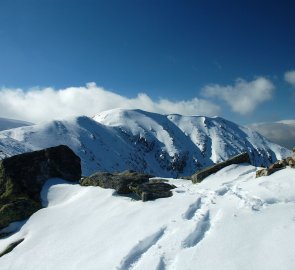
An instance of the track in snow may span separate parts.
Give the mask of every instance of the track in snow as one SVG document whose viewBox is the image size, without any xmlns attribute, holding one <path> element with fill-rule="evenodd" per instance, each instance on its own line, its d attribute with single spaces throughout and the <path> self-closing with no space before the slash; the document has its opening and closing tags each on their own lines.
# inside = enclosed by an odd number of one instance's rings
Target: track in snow
<svg viewBox="0 0 295 270">
<path fill-rule="evenodd" d="M 142 240 L 130 250 L 126 257 L 121 261 L 119 268 L 116 269 L 121 270 L 128 270 L 133 268 L 138 260 L 142 257 L 142 255 L 148 251 L 152 246 L 156 244 L 163 235 L 165 231 L 166 228 L 161 228 L 160 230 Z"/>
<path fill-rule="evenodd" d="M 164 259 L 164 257 L 162 256 L 159 261 L 159 265 L 158 263 L 156 270 L 166 270 L 166 265 Z"/>
<path fill-rule="evenodd" d="M 207 211 L 205 215 L 202 218 L 197 224 L 193 232 L 189 234 L 185 240 L 183 241 L 182 246 L 184 248 L 188 248 L 196 246 L 205 236 L 206 232 L 207 233 L 211 226 L 210 217 L 209 211 Z"/>
<path fill-rule="evenodd" d="M 198 200 L 192 204 L 191 204 L 187 210 L 183 215 L 183 218 L 189 220 L 191 220 L 195 214 L 201 206 L 201 198 L 198 198 Z"/>
</svg>

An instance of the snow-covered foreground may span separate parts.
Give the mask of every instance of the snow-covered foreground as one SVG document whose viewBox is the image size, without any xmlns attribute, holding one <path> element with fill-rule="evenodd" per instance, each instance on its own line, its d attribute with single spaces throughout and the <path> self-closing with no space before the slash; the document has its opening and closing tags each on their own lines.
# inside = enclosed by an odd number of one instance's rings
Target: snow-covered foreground
<svg viewBox="0 0 295 270">
<path fill-rule="evenodd" d="M 148 202 L 135 201 L 130 198 L 113 195 L 113 190 L 107 190 L 96 187 L 82 187 L 78 185 L 69 184 L 57 179 L 50 180 L 42 190 L 43 203 L 48 206 L 34 214 L 17 233 L 5 239 L 0 240 L 0 252 L 10 243 L 22 238 L 26 239 L 10 253 L 0 258 L 0 269 L 25 270 L 29 269 L 56 270 L 61 269 L 82 270 L 138 269 L 142 270 L 193 269 L 211 270 L 274 269 L 295 270 L 294 244 L 295 240 L 295 169 L 286 168 L 268 177 L 255 178 L 256 167 L 248 165 L 232 165 L 205 179 L 201 184 L 195 185 L 186 180 L 169 179 L 169 181 L 177 186 L 172 197 Z"/>
</svg>

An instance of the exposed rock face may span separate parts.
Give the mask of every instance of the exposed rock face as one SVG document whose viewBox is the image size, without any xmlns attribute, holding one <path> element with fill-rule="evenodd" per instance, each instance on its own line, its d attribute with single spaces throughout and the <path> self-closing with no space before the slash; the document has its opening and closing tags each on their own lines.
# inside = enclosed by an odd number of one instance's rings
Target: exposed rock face
<svg viewBox="0 0 295 270">
<path fill-rule="evenodd" d="M 267 168 L 261 169 L 257 171 L 256 172 L 256 178 L 263 176 L 268 176 L 272 174 L 273 174 L 273 173 L 285 168 L 286 166 L 281 165 L 279 166 L 281 167 L 277 166 L 270 168 L 271 167 Z"/>
<path fill-rule="evenodd" d="M 295 158 L 294 156 L 292 157 L 288 157 L 285 159 L 276 161 L 276 162 L 272 164 L 267 168 L 261 169 L 257 171 L 256 172 L 256 178 L 263 176 L 268 176 L 275 172 L 285 168 L 288 166 L 292 168 L 295 168 Z"/>
<path fill-rule="evenodd" d="M 247 152 L 244 152 L 244 153 L 237 155 L 223 162 L 219 163 L 216 164 L 206 168 L 194 174 L 193 174 L 191 178 L 193 183 L 198 183 L 210 175 L 217 172 L 227 166 L 234 164 L 247 163 L 251 163 L 250 158 Z"/>
<path fill-rule="evenodd" d="M 9 223 L 27 218 L 36 211 L 41 208 L 40 193 L 43 185 L 49 178 L 58 177 L 70 181 L 78 181 L 81 177 L 81 170 L 80 159 L 69 147 L 62 145 L 42 150 L 23 154 L 4 159 L 0 163 L 0 228 L 6 227 Z"/>
<path fill-rule="evenodd" d="M 133 193 L 140 197 L 143 201 L 152 200 L 159 198 L 163 198 L 172 196 L 171 188 L 172 189 L 176 187 L 162 181 L 153 181 L 149 182 L 149 178 L 153 177 L 152 175 L 139 173 L 134 171 L 125 171 L 121 173 L 114 173 L 114 174 L 103 172 L 99 172 L 94 174 L 89 177 L 84 178 L 79 181 L 82 186 L 99 186 L 105 188 L 116 189 L 117 193 L 122 195 L 127 194 Z"/>
<path fill-rule="evenodd" d="M 99 172 L 94 174 L 89 177 L 84 178 L 80 180 L 80 184 L 83 186 L 99 186 L 103 188 L 107 188 L 114 189 L 116 190 L 118 194 L 128 194 L 132 192 L 129 187 L 131 185 L 136 185 L 136 186 L 149 181 L 149 177 L 150 178 L 154 176 L 147 174 L 138 173 L 134 171 L 123 171 L 125 172 L 110 174 L 112 173 L 103 172 Z"/>
<path fill-rule="evenodd" d="M 168 184 L 169 183 L 159 182 L 149 182 L 151 183 L 146 183 L 136 186 L 130 186 L 130 189 L 142 199 L 142 201 L 146 201 L 153 200 L 160 198 L 162 198 L 171 197 L 173 194 L 171 190 L 172 189 L 176 188 L 176 186 Z"/>
</svg>

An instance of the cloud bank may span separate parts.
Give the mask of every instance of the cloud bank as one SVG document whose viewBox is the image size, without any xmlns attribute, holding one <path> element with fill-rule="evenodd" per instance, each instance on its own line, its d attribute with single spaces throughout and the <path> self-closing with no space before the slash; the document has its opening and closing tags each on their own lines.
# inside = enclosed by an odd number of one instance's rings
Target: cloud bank
<svg viewBox="0 0 295 270">
<path fill-rule="evenodd" d="M 271 99 L 274 86 L 271 81 L 263 77 L 260 77 L 256 79 L 248 82 L 242 79 L 237 79 L 233 85 L 222 86 L 218 84 L 213 84 L 206 86 L 202 89 L 202 96 L 209 98 L 214 98 L 222 100 L 226 102 L 231 108 L 235 112 L 239 113 L 243 115 L 250 113 L 255 110 L 258 105 L 270 99 Z"/>
<path fill-rule="evenodd" d="M 285 81 L 286 81 L 293 86 L 295 86 L 295 70 L 291 70 L 293 71 L 289 71 L 284 74 L 284 77 Z"/>
<path fill-rule="evenodd" d="M 8 118 L 19 119 L 36 123 L 42 121 L 54 119 L 59 119 L 71 116 L 83 115 L 92 116 L 102 111 L 115 108 L 138 109 L 142 109 L 148 111 L 166 114 L 175 113 L 186 115 L 205 115 L 212 116 L 218 114 L 220 110 L 219 106 L 207 100 L 196 98 L 190 100 L 176 101 L 175 102 L 167 99 L 153 100 L 146 94 L 142 93 L 138 94 L 135 98 L 128 98 L 110 91 L 98 86 L 94 83 L 89 83 L 84 87 L 71 87 L 63 89 L 43 88 L 45 89 L 33 89 L 26 91 L 22 89 L 14 89 L 2 88 L 0 91 L 0 116 Z"/>
<path fill-rule="evenodd" d="M 249 127 L 257 131 L 267 138 L 275 143 L 276 143 L 285 147 L 291 149 L 295 146 L 295 120 L 287 120 L 283 121 L 267 123 L 261 123 L 249 125 Z"/>
</svg>

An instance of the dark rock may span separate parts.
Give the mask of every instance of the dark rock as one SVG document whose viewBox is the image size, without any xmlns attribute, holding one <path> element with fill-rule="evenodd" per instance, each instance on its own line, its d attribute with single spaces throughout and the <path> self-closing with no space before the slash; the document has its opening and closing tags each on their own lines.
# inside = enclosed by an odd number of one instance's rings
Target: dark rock
<svg viewBox="0 0 295 270">
<path fill-rule="evenodd" d="M 118 194 L 128 194 L 132 192 L 129 187 L 129 186 L 134 185 L 132 186 L 139 185 L 145 183 L 149 181 L 149 178 L 153 177 L 152 175 L 140 173 L 133 171 L 125 171 L 121 173 L 113 173 L 113 174 L 105 172 L 99 172 L 94 174 L 89 177 L 84 178 L 80 180 L 80 184 L 83 186 L 99 186 L 103 188 L 107 188 L 114 189 L 116 190 Z"/>
<path fill-rule="evenodd" d="M 292 151 L 293 151 L 293 156 L 292 157 L 294 161 L 295 159 L 295 146 Z"/>
<path fill-rule="evenodd" d="M 268 176 L 280 170 L 286 168 L 284 167 L 273 167 L 271 168 L 267 168 L 261 169 L 257 171 L 256 172 L 256 178 L 263 176 Z"/>
<path fill-rule="evenodd" d="M 160 198 L 164 198 L 171 197 L 173 194 L 171 190 L 172 189 L 176 188 L 176 186 L 163 182 L 151 182 L 147 183 L 141 184 L 137 186 L 130 186 L 130 189 L 144 201 L 154 200 Z"/>
<path fill-rule="evenodd" d="M 292 167 L 290 168 L 295 168 L 295 160 L 291 157 L 287 157 L 287 158 L 280 160 L 279 160 L 272 164 L 267 168 L 256 171 L 256 178 L 263 176 L 268 176 L 278 171 L 287 167 L 288 166 Z"/>
<path fill-rule="evenodd" d="M 7 200 L 9 199 L 4 200 L 0 200 L 0 228 L 3 228 L 7 226 L 12 222 L 22 220 L 27 218 L 37 211 L 42 207 L 41 203 L 33 200 L 31 199 L 27 196 L 19 199 L 15 199 L 11 201 Z"/>
<path fill-rule="evenodd" d="M 285 160 L 288 166 L 292 167 L 290 168 L 295 168 L 295 157 L 287 157 Z"/>
<path fill-rule="evenodd" d="M 256 173 L 256 178 L 264 176 L 268 176 L 269 174 L 268 173 L 268 169 L 264 168 L 264 169 L 257 170 Z"/>
<path fill-rule="evenodd" d="M 219 163 L 216 164 L 206 168 L 194 174 L 193 174 L 191 178 L 193 183 L 198 183 L 210 175 L 217 172 L 222 169 L 230 165 L 234 164 L 247 163 L 251 163 L 249 155 L 247 152 L 244 152 L 244 153 L 237 155 L 223 162 Z"/>
<path fill-rule="evenodd" d="M 288 164 L 291 168 L 295 168 L 295 159 L 290 159 L 288 163 Z"/>
<path fill-rule="evenodd" d="M 285 160 L 280 160 L 270 165 L 268 169 L 272 171 L 276 169 L 281 169 L 286 167 L 287 163 Z"/>
<path fill-rule="evenodd" d="M 42 150 L 23 154 L 4 159 L 0 161 L 0 228 L 7 227 L 9 223 L 27 218 L 36 211 L 41 208 L 40 192 L 44 183 L 51 178 L 58 177 L 70 181 L 78 181 L 81 177 L 81 170 L 80 159 L 69 147 L 62 145 Z"/>
<path fill-rule="evenodd" d="M 1 257 L 10 252 L 17 246 L 22 242 L 24 241 L 24 238 L 20 239 L 10 244 L 1 252 L 0 253 L 0 257 Z"/>
<path fill-rule="evenodd" d="M 175 186 L 168 184 L 165 179 L 152 179 L 149 183 L 149 178 L 153 177 L 152 175 L 144 174 L 133 171 L 127 171 L 120 173 L 115 173 L 99 172 L 94 174 L 89 177 L 84 178 L 79 181 L 82 186 L 99 186 L 103 188 L 108 188 L 116 190 L 118 194 L 124 195 L 127 194 L 134 193 L 144 201 L 153 200 L 159 198 L 164 198 L 172 196 L 171 189 L 175 188 Z"/>
<path fill-rule="evenodd" d="M 188 180 L 192 180 L 192 176 L 183 176 L 179 177 L 179 179 Z"/>
<path fill-rule="evenodd" d="M 268 176 L 276 172 L 285 168 L 287 167 L 283 166 L 282 167 L 270 168 L 267 169 L 268 173 L 267 176 Z"/>
<path fill-rule="evenodd" d="M 159 183 L 168 182 L 170 181 L 166 179 L 156 178 L 154 179 L 150 179 L 149 182 L 152 183 Z"/>
</svg>

